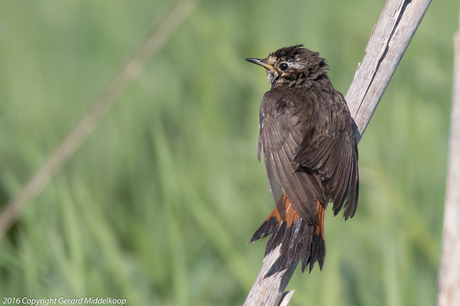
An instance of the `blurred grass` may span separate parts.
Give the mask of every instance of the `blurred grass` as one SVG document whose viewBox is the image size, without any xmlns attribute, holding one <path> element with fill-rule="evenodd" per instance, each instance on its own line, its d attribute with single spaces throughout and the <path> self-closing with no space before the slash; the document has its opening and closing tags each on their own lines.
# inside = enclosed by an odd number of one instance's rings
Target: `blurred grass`
<svg viewBox="0 0 460 306">
<path fill-rule="evenodd" d="M 246 246 L 248 239 L 273 207 L 262 165 L 256 159 L 259 102 L 268 85 L 261 70 L 244 62 L 245 57 L 262 57 L 280 47 L 300 43 L 322 54 L 330 65 L 330 76 L 336 88 L 346 93 L 358 62 L 362 59 L 366 42 L 383 6 L 383 1 L 255 1 L 203 1 L 159 54 L 148 63 L 145 70 L 61 172 L 25 210 L 20 220 L 0 242 L 0 296 L 59 297 L 106 296 L 127 298 L 129 305 L 237 305 L 243 302 L 261 266 L 264 243 Z M 323 272 L 316 269 L 309 275 L 296 272 L 288 288 L 296 289 L 291 305 L 434 305 L 436 300 L 436 274 L 439 260 L 449 119 L 452 66 L 452 38 L 457 26 L 457 4 L 451 0 L 432 4 L 392 80 L 360 144 L 361 193 L 357 215 L 347 223 L 328 212 L 326 233 L 328 254 Z M 172 5 L 168 1 L 102 2 L 88 1 L 19 1 L 0 2 L 0 139 L 0 206 L 15 196 L 90 107 L 148 31 Z"/>
</svg>

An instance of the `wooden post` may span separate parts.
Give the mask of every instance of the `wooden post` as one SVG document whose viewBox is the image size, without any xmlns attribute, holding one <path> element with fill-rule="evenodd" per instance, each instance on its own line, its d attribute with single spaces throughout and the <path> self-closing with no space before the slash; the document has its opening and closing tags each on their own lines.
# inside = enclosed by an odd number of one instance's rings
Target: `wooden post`
<svg viewBox="0 0 460 306">
<path fill-rule="evenodd" d="M 455 52 L 454 57 L 454 74 L 450 129 L 449 150 L 449 156 L 447 174 L 445 206 L 444 215 L 441 263 L 439 273 L 438 302 L 438 306 L 447 306 L 460 305 L 460 31 L 456 33 L 454 41 Z"/>
<path fill-rule="evenodd" d="M 372 32 L 366 48 L 366 55 L 356 71 L 355 76 L 346 96 L 346 100 L 352 116 L 357 124 L 359 132 L 356 136 L 359 141 L 367 126 L 391 78 L 407 48 L 431 1 L 432 0 L 388 0 L 382 12 L 379 20 Z M 283 293 L 299 261 L 286 270 L 279 270 L 274 264 L 280 255 L 278 248 L 265 256 L 262 268 L 243 306 L 262 305 L 270 306 L 287 305 L 294 291 Z M 277 272 L 268 277 L 264 277 L 270 269 L 276 269 Z"/>
</svg>

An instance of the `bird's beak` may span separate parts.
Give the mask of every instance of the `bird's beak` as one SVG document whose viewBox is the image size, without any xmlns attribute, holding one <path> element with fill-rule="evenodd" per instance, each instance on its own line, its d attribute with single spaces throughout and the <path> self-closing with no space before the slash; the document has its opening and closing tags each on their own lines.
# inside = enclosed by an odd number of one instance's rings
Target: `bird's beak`
<svg viewBox="0 0 460 306">
<path fill-rule="evenodd" d="M 254 58 L 246 58 L 246 60 L 250 62 L 261 66 L 268 70 L 275 70 L 274 67 L 264 62 L 263 60 Z"/>
</svg>

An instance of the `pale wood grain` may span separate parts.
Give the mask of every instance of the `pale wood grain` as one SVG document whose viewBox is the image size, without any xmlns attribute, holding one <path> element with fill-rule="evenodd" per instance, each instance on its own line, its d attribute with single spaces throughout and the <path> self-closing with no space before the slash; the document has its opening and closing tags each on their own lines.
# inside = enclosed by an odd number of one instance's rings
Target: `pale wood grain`
<svg viewBox="0 0 460 306">
<path fill-rule="evenodd" d="M 247 298 L 243 306 L 258 305 L 287 305 L 294 292 L 288 293 L 284 292 L 290 279 L 296 268 L 299 261 L 298 260 L 288 269 L 284 270 L 280 270 L 278 264 L 276 262 L 280 255 L 280 246 L 279 246 L 264 258 L 262 269 L 260 271 L 256 281 Z M 265 277 L 270 269 L 275 269 L 277 272 L 268 277 Z"/>
<path fill-rule="evenodd" d="M 351 114 L 355 121 L 358 127 L 360 136 L 363 134 L 386 88 L 391 78 L 407 48 L 431 1 L 429 0 L 416 0 L 412 1 L 396 0 L 390 0 L 386 4 L 383 10 L 378 23 L 373 30 L 366 48 L 366 54 L 362 62 L 359 66 L 355 74 L 354 79 L 347 93 L 346 98 Z"/>
<path fill-rule="evenodd" d="M 443 306 L 460 305 L 460 183 L 460 84 L 460 30 L 455 37 L 454 81 L 453 90 L 450 129 L 448 170 L 447 176 L 442 245 L 441 263 L 439 273 L 438 300 L 438 305 Z"/>
<path fill-rule="evenodd" d="M 350 111 L 358 127 L 358 132 L 356 136 L 359 141 L 367 126 L 394 72 L 406 50 L 431 1 L 432 0 L 415 0 L 411 1 L 397 0 L 388 0 L 376 25 L 373 30 L 366 49 L 366 55 L 356 71 L 354 79 L 347 93 L 346 98 Z M 282 296 L 287 285 L 298 264 L 298 260 L 287 270 L 278 271 L 277 267 L 273 266 L 280 254 L 275 250 L 266 256 L 261 270 L 243 306 L 264 305 L 270 306 L 287 305 L 293 293 Z M 279 272 L 268 277 L 264 277 L 271 268 Z"/>
</svg>

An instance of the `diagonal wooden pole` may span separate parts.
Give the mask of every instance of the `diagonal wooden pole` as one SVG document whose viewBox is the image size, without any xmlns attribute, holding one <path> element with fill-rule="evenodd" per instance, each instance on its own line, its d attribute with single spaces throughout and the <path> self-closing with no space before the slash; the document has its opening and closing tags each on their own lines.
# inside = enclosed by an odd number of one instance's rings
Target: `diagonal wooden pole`
<svg viewBox="0 0 460 306">
<path fill-rule="evenodd" d="M 146 62 L 162 48 L 179 26 L 190 14 L 199 2 L 199 0 L 182 0 L 174 7 L 160 25 L 154 28 L 148 39 L 141 43 L 132 56 L 106 89 L 90 111 L 86 114 L 75 128 L 47 160 L 16 197 L 3 208 L 0 217 L 0 240 L 16 220 L 24 207 L 37 196 L 54 176 L 73 155 L 76 151 L 118 99 L 141 73 Z"/>
<path fill-rule="evenodd" d="M 346 96 L 346 100 L 352 116 L 357 124 L 358 130 L 357 140 L 360 140 L 392 76 L 398 65 L 432 0 L 388 0 L 382 12 L 379 20 L 372 32 L 366 48 L 366 55 L 356 71 L 355 76 Z M 243 306 L 263 305 L 269 306 L 287 305 L 294 291 L 284 292 L 289 281 L 296 268 L 298 261 L 286 270 L 281 270 L 275 265 L 280 255 L 279 247 L 265 257 L 261 270 Z M 270 270 L 279 271 L 270 276 L 265 277 Z"/>
<path fill-rule="evenodd" d="M 454 70 L 453 85 L 452 102 L 450 126 L 449 153 L 444 214 L 441 262 L 438 277 L 438 306 L 460 305 L 460 190 L 459 186 L 460 176 L 460 30 L 455 34 L 454 43 L 455 52 L 454 57 Z"/>
</svg>

